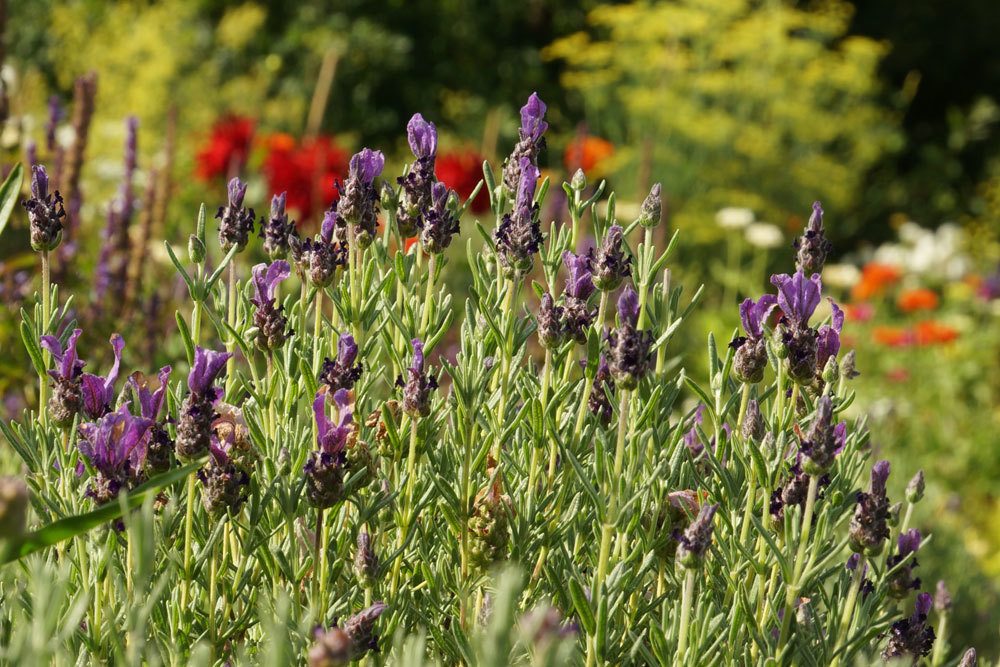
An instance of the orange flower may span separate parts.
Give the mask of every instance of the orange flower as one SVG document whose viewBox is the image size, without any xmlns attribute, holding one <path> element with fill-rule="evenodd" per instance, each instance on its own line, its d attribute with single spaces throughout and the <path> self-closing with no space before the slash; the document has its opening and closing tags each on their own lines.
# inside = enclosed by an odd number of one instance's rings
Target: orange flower
<svg viewBox="0 0 1000 667">
<path fill-rule="evenodd" d="M 917 344 L 922 345 L 944 344 L 949 343 L 958 338 L 959 333 L 956 329 L 952 327 L 933 320 L 927 320 L 917 324 L 915 330 L 915 337 Z"/>
<path fill-rule="evenodd" d="M 922 288 L 903 291 L 898 297 L 897 304 L 900 309 L 905 312 L 913 312 L 921 310 L 934 310 L 938 307 L 939 299 L 936 293 L 930 289 Z"/>
<path fill-rule="evenodd" d="M 603 161 L 612 156 L 615 151 L 614 145 L 609 141 L 595 136 L 584 136 L 577 138 L 567 146 L 564 155 L 564 164 L 568 173 L 573 173 L 578 168 L 582 169 L 589 174 Z"/>
<path fill-rule="evenodd" d="M 887 326 L 877 326 L 872 329 L 872 334 L 876 342 L 891 347 L 902 347 L 912 343 L 912 334 L 908 331 L 902 328 Z"/>
<path fill-rule="evenodd" d="M 852 291 L 852 299 L 859 301 L 864 301 L 880 294 L 889 286 L 898 281 L 901 276 L 900 270 L 892 265 L 871 262 L 863 267 L 861 279 L 854 287 Z"/>
<path fill-rule="evenodd" d="M 845 304 L 844 308 L 847 318 L 852 321 L 865 322 L 871 320 L 874 315 L 874 309 L 871 303 L 857 303 Z"/>
</svg>

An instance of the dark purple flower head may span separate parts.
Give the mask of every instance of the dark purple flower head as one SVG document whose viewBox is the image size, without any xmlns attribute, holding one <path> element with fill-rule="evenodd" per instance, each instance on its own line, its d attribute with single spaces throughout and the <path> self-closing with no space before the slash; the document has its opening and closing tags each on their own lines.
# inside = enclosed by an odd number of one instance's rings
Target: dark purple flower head
<svg viewBox="0 0 1000 667">
<path fill-rule="evenodd" d="M 698 515 L 678 539 L 680 543 L 677 550 L 677 557 L 683 566 L 689 569 L 696 569 L 700 567 L 710 546 L 713 529 L 713 519 L 719 507 L 718 503 L 710 505 L 706 504 L 701 506 Z"/>
<path fill-rule="evenodd" d="M 150 379 L 137 370 L 129 377 L 128 381 L 135 395 L 140 407 L 140 415 L 144 418 L 154 420 L 158 418 L 168 386 L 169 378 L 172 371 L 172 367 L 168 365 L 161 368 L 158 374 L 158 386 L 152 390 L 150 386 Z"/>
<path fill-rule="evenodd" d="M 889 536 L 888 520 L 890 511 L 889 501 L 886 495 L 886 485 L 890 468 L 888 461 L 882 460 L 873 465 L 871 476 L 870 492 L 858 492 L 857 503 L 849 528 L 849 543 L 853 551 L 873 555 L 879 554 Z"/>
<path fill-rule="evenodd" d="M 765 294 L 755 301 L 751 298 L 744 299 L 739 308 L 740 316 L 744 330 L 750 339 L 761 339 L 764 334 L 763 327 L 765 322 L 777 303 L 777 296 L 769 294 Z"/>
<path fill-rule="evenodd" d="M 594 283 L 597 288 L 603 291 L 612 291 L 618 287 L 624 279 L 631 275 L 631 259 L 624 250 L 624 229 L 618 225 L 612 225 L 608 229 L 605 237 L 594 253 L 591 263 Z"/>
<path fill-rule="evenodd" d="M 261 307 L 266 303 L 273 304 L 275 297 L 275 287 L 290 275 L 290 266 L 286 260 L 276 260 L 270 264 L 262 263 L 255 265 L 252 269 L 253 284 L 255 296 L 252 301 L 256 306 Z"/>
<path fill-rule="evenodd" d="M 588 402 L 588 410 L 605 426 L 610 425 L 613 414 L 613 410 L 610 396 L 615 390 L 615 385 L 606 356 L 601 354 L 599 360 L 598 368 L 593 381 L 591 393 Z"/>
<path fill-rule="evenodd" d="M 290 237 L 297 235 L 294 221 L 290 221 L 286 212 L 286 204 L 287 198 L 286 191 L 272 197 L 269 217 L 260 220 L 260 234 L 263 239 L 263 247 L 266 254 L 272 259 L 284 258 L 288 253 L 290 245 Z"/>
<path fill-rule="evenodd" d="M 49 178 L 44 166 L 35 164 L 32 168 L 32 176 L 30 186 L 32 197 L 21 202 L 29 217 L 30 233 L 30 241 L 33 249 L 40 252 L 53 250 L 58 246 L 61 239 L 63 227 L 63 219 L 66 215 L 62 198 L 59 192 L 49 193 Z"/>
<path fill-rule="evenodd" d="M 843 310 L 830 298 L 832 313 L 831 324 L 821 326 L 818 331 L 817 340 L 817 369 L 821 372 L 825 367 L 828 360 L 836 357 L 839 352 L 841 344 L 840 337 L 842 330 L 845 316 Z"/>
<path fill-rule="evenodd" d="M 543 119 L 547 110 L 547 106 L 541 99 L 535 91 L 529 97 L 525 105 L 521 108 L 520 113 L 521 122 L 520 131 L 520 135 L 522 139 L 528 139 L 537 143 L 548 128 L 548 123 Z"/>
<path fill-rule="evenodd" d="M 829 470 L 833 463 L 835 458 L 843 449 L 846 443 L 846 422 L 841 422 L 836 424 L 832 423 L 833 413 L 833 407 L 831 398 L 824 394 L 817 403 L 816 413 L 806 438 L 800 445 L 800 450 L 803 457 L 802 462 L 803 469 L 810 475 L 821 475 Z"/>
<path fill-rule="evenodd" d="M 538 314 L 536 319 L 539 342 L 545 349 L 554 350 L 563 343 L 565 331 L 564 320 L 564 310 L 561 306 L 557 306 L 551 294 L 547 292 L 542 295 Z"/>
<path fill-rule="evenodd" d="M 438 387 L 436 378 L 425 373 L 424 344 L 420 339 L 414 338 L 411 342 L 413 349 L 413 355 L 411 364 L 407 371 L 407 380 L 403 380 L 401 376 L 397 378 L 396 385 L 403 388 L 403 394 L 402 405 L 404 412 L 415 418 L 425 417 L 430 413 L 431 401 L 431 392 Z"/>
<path fill-rule="evenodd" d="M 331 392 L 335 392 L 340 389 L 352 389 L 362 373 L 362 368 L 360 364 L 355 364 L 358 353 L 358 347 L 355 340 L 351 334 L 345 333 L 340 335 L 338 342 L 338 352 L 335 359 L 325 358 L 319 374 L 319 382 L 327 386 Z"/>
<path fill-rule="evenodd" d="M 913 577 L 913 571 L 918 565 L 916 557 L 910 558 L 911 554 L 915 554 L 921 546 L 921 535 L 919 530 L 911 529 L 900 534 L 897 540 L 897 553 L 888 557 L 886 563 L 886 568 L 890 571 L 888 585 L 890 595 L 897 599 L 903 599 L 908 595 L 910 590 L 919 590 L 921 583 L 920 577 Z"/>
<path fill-rule="evenodd" d="M 536 184 L 540 173 L 537 167 L 527 158 L 522 158 L 514 209 L 511 213 L 505 214 L 494 232 L 500 263 L 505 273 L 510 277 L 519 277 L 529 273 L 533 265 L 533 259 L 538 250 L 543 238 L 537 218 L 538 205 L 533 201 Z"/>
<path fill-rule="evenodd" d="M 640 306 L 638 294 L 631 285 L 627 285 L 620 295 L 617 302 L 617 308 L 620 325 L 632 328 L 637 326 L 639 314 Z"/>
<path fill-rule="evenodd" d="M 219 227 L 219 239 L 220 245 L 225 252 L 229 252 L 233 247 L 238 247 L 240 252 L 246 247 L 250 235 L 253 231 L 255 219 L 255 214 L 253 208 L 244 208 L 244 200 L 248 185 L 235 177 L 227 185 L 228 200 L 226 206 L 219 208 L 215 217 L 220 220 Z"/>
<path fill-rule="evenodd" d="M 659 224 L 662 216 L 662 203 L 661 198 L 662 189 L 660 183 L 656 183 L 652 187 L 649 193 L 641 205 L 640 210 L 639 222 L 643 227 L 650 228 L 654 227 Z"/>
<path fill-rule="evenodd" d="M 78 445 L 80 452 L 98 473 L 88 488 L 88 493 L 99 506 L 115 498 L 120 490 L 136 482 L 141 478 L 146 452 L 146 433 L 153 424 L 152 420 L 131 415 L 128 410 L 128 405 L 123 405 L 118 411 L 106 414 L 95 423 L 84 423 L 79 426 L 80 439 Z"/>
<path fill-rule="evenodd" d="M 349 392 L 344 389 L 338 390 L 332 394 L 332 400 L 337 408 L 337 421 L 331 420 L 326 414 L 325 405 L 331 398 L 331 394 L 326 387 L 321 387 L 317 393 L 313 405 L 313 409 L 317 427 L 317 446 L 320 451 L 328 454 L 335 455 L 343 451 L 353 430 L 352 415 L 353 403 Z"/>
<path fill-rule="evenodd" d="M 448 204 L 452 193 L 443 182 L 435 182 L 431 187 L 430 205 L 426 207 L 422 214 L 422 228 L 419 236 L 424 250 L 430 254 L 438 254 L 444 252 L 450 245 L 454 236 L 460 232 L 460 221 L 458 215 L 449 208 Z"/>
<path fill-rule="evenodd" d="M 409 145 L 415 157 L 420 158 L 432 157 L 436 155 L 437 147 L 437 132 L 434 124 L 425 120 L 420 113 L 414 113 L 407 125 L 407 137 Z"/>
<path fill-rule="evenodd" d="M 584 300 L 588 299 L 595 289 L 593 282 L 590 265 L 590 257 L 586 255 L 579 255 L 566 250 L 562 255 L 563 263 L 569 274 L 565 288 L 566 293 L 574 298 Z"/>
<path fill-rule="evenodd" d="M 58 365 L 58 369 L 51 369 L 47 372 L 53 379 L 71 380 L 80 376 L 85 363 L 78 358 L 77 347 L 77 342 L 83 331 L 78 328 L 73 330 L 69 337 L 64 351 L 59 340 L 56 336 L 46 335 L 41 337 L 41 346 L 51 354 L 54 362 Z"/>
<path fill-rule="evenodd" d="M 211 351 L 198 346 L 195 350 L 194 361 L 187 380 L 189 390 L 194 394 L 206 396 L 211 392 L 212 386 L 225 368 L 228 361 L 233 355 L 232 353 Z M 216 400 L 220 396 L 215 395 Z"/>
<path fill-rule="evenodd" d="M 814 274 L 808 279 L 802 271 L 798 271 L 792 276 L 785 274 L 771 276 L 771 283 L 778 288 L 777 302 L 784 316 L 794 328 L 804 329 L 808 327 L 809 320 L 819 304 L 821 297 L 822 284 L 819 274 Z"/>
<path fill-rule="evenodd" d="M 832 243 L 826 238 L 823 223 L 823 210 L 819 201 L 813 203 L 813 210 L 803 235 L 797 239 L 794 244 L 796 251 L 796 266 L 799 271 L 810 274 L 822 272 L 827 257 L 833 248 Z"/>
<path fill-rule="evenodd" d="M 384 167 L 385 161 L 384 154 L 380 151 L 370 149 L 366 147 L 351 157 L 349 164 L 349 173 L 348 180 L 356 179 L 366 186 L 371 186 L 375 178 L 380 175 Z"/>
<path fill-rule="evenodd" d="M 125 345 L 123 338 L 117 333 L 112 335 L 110 340 L 114 354 L 114 362 L 111 369 L 105 378 L 88 373 L 82 373 L 81 382 L 83 401 L 83 414 L 90 419 L 97 419 L 108 413 L 111 409 L 111 405 L 114 399 L 114 386 L 120 370 L 121 355 Z"/>
<path fill-rule="evenodd" d="M 926 621 L 933 602 L 928 593 L 921 593 L 916 597 L 914 612 L 910 617 L 893 623 L 889 632 L 889 641 L 881 656 L 887 661 L 894 658 L 909 656 L 913 658 L 914 664 L 919 657 L 927 655 L 931 652 L 935 638 L 934 630 Z"/>
</svg>

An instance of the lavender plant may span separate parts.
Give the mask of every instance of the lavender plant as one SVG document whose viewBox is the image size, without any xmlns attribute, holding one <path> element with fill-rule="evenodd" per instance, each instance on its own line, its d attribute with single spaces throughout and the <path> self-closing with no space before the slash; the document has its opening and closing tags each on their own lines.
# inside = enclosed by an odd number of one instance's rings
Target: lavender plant
<svg viewBox="0 0 1000 667">
<path fill-rule="evenodd" d="M 25 464 L 25 482 L 0 481 L 0 515 L 7 566 L 0 571 L 0 659 L 16 663 L 30 657 L 135 664 L 539 664 L 841 664 L 888 659 L 944 664 L 948 599 L 934 611 L 916 572 L 916 551 L 934 548 L 931 536 L 908 525 L 924 481 L 913 481 L 902 520 L 887 493 L 888 461 L 873 463 L 864 422 L 843 419 L 854 396 L 840 358 L 843 315 L 832 301 L 827 315 L 819 272 L 828 251 L 819 204 L 798 249 L 798 269 L 771 278 L 776 291 L 748 299 L 738 308 L 745 336 L 733 331 L 728 349 L 708 338 L 709 376 L 701 383 L 681 369 L 671 342 L 703 294 L 673 283 L 668 263 L 677 235 L 661 250 L 653 242 L 661 216 L 661 186 L 654 186 L 633 220 L 619 219 L 602 183 L 591 189 L 581 171 L 566 185 L 569 223 L 540 219 L 550 182 L 539 181 L 538 156 L 544 148 L 545 104 L 534 94 L 522 110 L 520 137 L 497 182 L 492 165 L 482 165 L 496 226 L 465 223 L 469 298 L 455 305 L 440 274 L 453 267 L 466 204 L 433 177 L 437 130 L 417 113 L 406 131 L 415 161 L 400 178 L 380 183 L 384 156 L 366 147 L 351 160 L 350 175 L 316 238 L 300 239 L 275 192 L 257 250 L 245 184 L 234 178 L 220 212 L 218 249 L 207 243 L 204 206 L 189 241 L 187 266 L 168 240 L 168 253 L 191 298 L 175 319 L 187 358 L 159 370 L 155 384 L 140 367 L 119 387 L 122 337 L 112 336 L 116 362 L 106 377 L 85 373 L 76 347 L 80 332 L 43 277 L 43 308 L 21 313 L 25 345 L 41 381 L 38 406 L 1 430 Z M 61 205 L 37 166 L 27 208 L 44 262 L 60 234 Z M 585 234 L 601 240 L 593 253 L 582 248 Z M 261 253 L 273 262 L 254 264 L 241 258 Z"/>
</svg>

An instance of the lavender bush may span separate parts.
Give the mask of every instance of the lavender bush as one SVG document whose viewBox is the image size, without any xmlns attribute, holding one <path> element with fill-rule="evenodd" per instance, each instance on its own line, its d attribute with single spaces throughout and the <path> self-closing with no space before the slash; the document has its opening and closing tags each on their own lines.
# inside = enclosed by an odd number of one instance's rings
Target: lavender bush
<svg viewBox="0 0 1000 667">
<path fill-rule="evenodd" d="M 888 461 L 871 462 L 865 424 L 844 422 L 854 368 L 841 352 L 842 312 L 824 297 L 819 273 L 829 251 L 818 203 L 791 273 L 772 276 L 773 291 L 739 305 L 744 331 L 708 341 L 710 376 L 699 381 L 681 369 L 670 343 L 703 294 L 674 284 L 668 264 L 677 234 L 661 249 L 661 186 L 655 185 L 634 220 L 620 219 L 603 183 L 592 189 L 581 171 L 563 186 L 570 220 L 565 224 L 539 218 L 551 182 L 539 179 L 538 156 L 545 146 L 545 104 L 533 94 L 522 110 L 520 137 L 501 173 L 485 163 L 482 176 L 496 223 L 492 231 L 465 216 L 466 203 L 433 178 L 437 129 L 418 114 L 406 129 L 415 160 L 398 179 L 385 176 L 382 153 L 365 148 L 352 158 L 348 178 L 316 237 L 302 239 L 284 212 L 284 193 L 275 193 L 257 241 L 245 184 L 234 178 L 218 214 L 218 250 L 210 243 L 204 206 L 188 243 L 187 262 L 168 239 L 166 247 L 190 298 L 175 320 L 187 357 L 164 369 L 141 368 L 119 383 L 122 336 L 109 332 L 117 361 L 105 376 L 87 372 L 76 345 L 80 332 L 50 277 L 48 257 L 64 238 L 62 199 L 36 166 L 25 206 L 43 269 L 38 307 L 21 313 L 24 343 L 39 378 L 39 403 L 2 431 L 25 464 L 24 479 L 0 481 L 4 569 L 0 571 L 0 657 L 9 662 L 112 662 L 118 664 L 507 664 L 851 664 L 886 660 L 945 665 L 950 598 L 939 590 L 936 606 L 919 577 L 918 554 L 934 545 L 908 523 L 922 492 L 922 477 L 901 500 L 887 497 Z M 455 304 L 441 275 L 452 265 L 464 231 L 470 298 Z"/>
</svg>

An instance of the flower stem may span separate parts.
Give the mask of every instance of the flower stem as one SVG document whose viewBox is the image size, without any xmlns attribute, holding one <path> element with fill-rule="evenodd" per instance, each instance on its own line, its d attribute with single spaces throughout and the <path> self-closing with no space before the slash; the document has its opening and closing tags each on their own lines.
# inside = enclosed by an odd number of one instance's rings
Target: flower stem
<svg viewBox="0 0 1000 667">
<path fill-rule="evenodd" d="M 429 258 L 428 267 L 428 275 L 420 329 L 420 337 L 426 340 L 429 333 L 428 330 L 433 303 L 434 291 L 435 275 L 437 260 L 437 254 L 431 254 Z"/>
<path fill-rule="evenodd" d="M 808 546 L 811 527 L 818 487 L 819 478 L 815 475 L 811 475 L 809 485 L 801 533 L 794 563 L 794 569 L 792 579 L 786 590 L 785 606 L 778 646 L 779 653 L 787 642 L 795 600 L 801 586 L 801 576 L 804 568 L 806 551 Z"/>
<path fill-rule="evenodd" d="M 401 549 L 404 543 L 413 518 L 412 502 L 415 482 L 415 472 L 417 453 L 419 421 L 412 419 L 411 425 L 407 465 L 407 473 L 402 520 L 396 549 Z M 394 596 L 397 590 L 403 554 L 399 554 L 394 564 L 391 585 L 391 593 L 390 597 Z"/>
<path fill-rule="evenodd" d="M 230 261 L 228 268 L 228 290 L 227 313 L 227 323 L 232 330 L 235 330 L 236 324 L 236 278 L 235 261 Z M 231 400 L 229 398 L 234 380 L 235 363 L 235 354 L 228 359 L 227 364 L 226 391 L 227 400 Z M 235 346 L 235 338 L 233 334 L 229 333 L 226 346 L 227 352 L 233 353 Z"/>
<path fill-rule="evenodd" d="M 830 667 L 837 667 L 841 662 L 842 655 L 839 654 L 849 631 L 857 598 L 863 578 L 865 567 L 865 557 L 861 555 L 853 573 L 852 580 L 848 594 L 842 613 L 836 641 L 833 652 L 835 656 L 833 661 Z"/>
<path fill-rule="evenodd" d="M 690 631 L 690 614 L 693 601 L 693 594 L 695 583 L 695 571 L 692 569 L 687 569 L 685 576 L 682 594 L 680 624 L 679 623 L 678 645 L 677 654 L 674 662 L 678 664 L 683 664 L 688 645 L 688 639 Z"/>
<path fill-rule="evenodd" d="M 323 290 L 321 289 L 316 292 L 314 304 L 313 343 L 313 356 L 312 365 L 314 374 L 318 372 L 320 362 L 319 357 L 321 348 L 320 341 L 320 336 L 322 325 L 322 316 Z"/>
<path fill-rule="evenodd" d="M 329 526 L 324 522 L 325 510 L 318 510 L 314 550 L 314 564 L 315 572 L 314 583 L 318 583 L 317 608 L 317 623 L 323 624 L 326 605 L 327 562 L 327 551 L 326 532 Z"/>
<path fill-rule="evenodd" d="M 50 292 L 50 275 L 49 251 L 44 249 L 41 253 L 42 281 L 42 319 L 38 327 L 40 335 L 46 335 L 51 315 Z M 43 426 L 47 423 L 47 400 L 48 384 L 44 372 L 39 375 L 39 401 L 38 412 L 40 421 Z M 47 367 L 49 361 L 49 353 L 43 350 L 43 359 Z"/>
<path fill-rule="evenodd" d="M 192 579 L 192 569 L 191 565 L 192 549 L 193 517 L 196 491 L 195 476 L 192 472 L 188 477 L 187 490 L 187 500 L 185 524 L 184 555 L 183 559 L 184 569 L 184 577 L 181 588 L 181 609 L 182 613 L 186 610 L 189 596 L 189 592 Z"/>
</svg>

